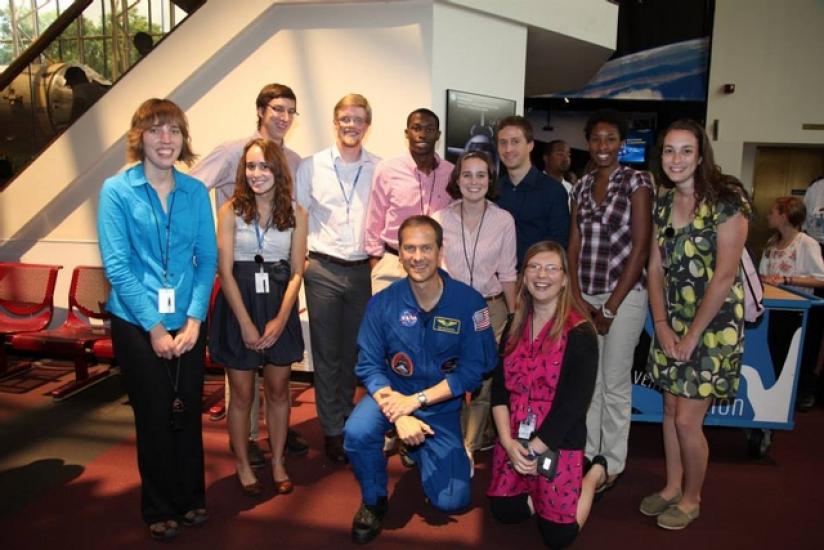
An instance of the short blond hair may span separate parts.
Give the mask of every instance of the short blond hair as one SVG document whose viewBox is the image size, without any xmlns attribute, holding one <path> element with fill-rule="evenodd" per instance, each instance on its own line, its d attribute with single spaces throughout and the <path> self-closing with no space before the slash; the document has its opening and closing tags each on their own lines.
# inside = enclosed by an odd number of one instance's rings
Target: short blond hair
<svg viewBox="0 0 824 550">
<path fill-rule="evenodd" d="M 346 107 L 362 107 L 366 112 L 366 123 L 371 125 L 372 117 L 372 112 L 371 107 L 367 99 L 363 95 L 355 93 L 349 93 L 341 98 L 334 107 L 333 112 L 333 119 L 336 118 L 339 111 Z"/>
</svg>

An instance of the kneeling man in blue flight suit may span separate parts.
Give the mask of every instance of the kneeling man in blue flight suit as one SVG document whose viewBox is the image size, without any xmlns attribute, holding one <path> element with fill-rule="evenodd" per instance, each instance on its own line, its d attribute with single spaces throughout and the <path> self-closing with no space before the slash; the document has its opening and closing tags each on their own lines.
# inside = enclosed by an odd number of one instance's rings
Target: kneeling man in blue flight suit
<svg viewBox="0 0 824 550">
<path fill-rule="evenodd" d="M 427 216 L 413 216 L 404 221 L 399 230 L 399 260 L 407 273 L 407 278 L 397 281 L 370 299 L 358 336 L 359 357 L 355 372 L 369 392 L 357 405 L 344 427 L 344 448 L 360 485 L 363 502 L 353 521 L 352 538 L 357 543 L 367 543 L 379 534 L 387 508 L 387 460 L 382 450 L 385 432 L 394 425 L 400 439 L 409 446 L 409 452 L 418 465 L 425 494 L 434 507 L 447 513 L 465 509 L 470 503 L 470 464 L 463 445 L 460 420 L 461 401 L 466 391 L 472 391 L 480 385 L 483 376 L 497 364 L 497 352 L 486 303 L 482 296 L 470 287 L 452 279 L 438 267 L 442 258 L 443 232 L 439 224 Z"/>
</svg>

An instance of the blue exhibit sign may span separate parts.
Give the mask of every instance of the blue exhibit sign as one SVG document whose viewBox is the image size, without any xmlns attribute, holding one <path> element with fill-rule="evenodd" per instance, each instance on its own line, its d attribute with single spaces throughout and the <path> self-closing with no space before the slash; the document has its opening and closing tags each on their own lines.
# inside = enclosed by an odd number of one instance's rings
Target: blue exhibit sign
<svg viewBox="0 0 824 550">
<path fill-rule="evenodd" d="M 713 402 L 705 419 L 705 425 L 788 430 L 793 428 L 793 415 L 803 342 L 810 308 L 824 305 L 824 301 L 814 296 L 767 286 L 764 302 L 767 310 L 759 320 L 745 326 L 744 354 L 738 393 L 734 399 L 720 399 Z M 632 419 L 637 421 L 660 422 L 663 416 L 663 399 L 660 391 L 655 388 L 643 366 L 636 361 L 632 374 Z M 792 310 L 801 314 L 801 324 L 791 336 L 783 363 L 779 369 L 774 368 L 768 342 L 768 330 L 772 312 Z M 645 328 L 647 336 L 652 334 L 653 326 L 649 316 Z"/>
</svg>

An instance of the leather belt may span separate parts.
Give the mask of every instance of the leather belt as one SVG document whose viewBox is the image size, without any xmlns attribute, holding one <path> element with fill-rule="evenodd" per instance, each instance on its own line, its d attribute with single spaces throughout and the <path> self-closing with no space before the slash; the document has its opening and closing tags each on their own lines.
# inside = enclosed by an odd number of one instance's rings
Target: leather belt
<svg viewBox="0 0 824 550">
<path fill-rule="evenodd" d="M 311 251 L 307 254 L 310 259 L 314 259 L 322 261 L 326 261 L 334 264 L 346 267 L 351 267 L 363 265 L 369 263 L 369 258 L 358 260 L 345 260 L 332 256 L 317 252 Z"/>
<path fill-rule="evenodd" d="M 504 299 L 504 295 L 502 291 L 501 293 L 497 294 L 497 295 L 485 297 L 486 302 L 496 302 L 496 301 Z"/>
<path fill-rule="evenodd" d="M 384 244 L 384 250 L 397 256 L 399 256 L 399 252 L 398 249 L 394 248 L 387 244 Z"/>
</svg>

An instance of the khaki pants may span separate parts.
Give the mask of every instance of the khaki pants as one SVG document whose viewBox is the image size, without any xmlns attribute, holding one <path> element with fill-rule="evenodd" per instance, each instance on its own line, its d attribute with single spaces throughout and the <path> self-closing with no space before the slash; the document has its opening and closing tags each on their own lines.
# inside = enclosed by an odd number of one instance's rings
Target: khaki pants
<svg viewBox="0 0 824 550">
<path fill-rule="evenodd" d="M 647 290 L 630 290 L 617 312 L 606 336 L 598 336 L 599 362 L 594 394 L 586 418 L 587 432 L 586 456 L 591 458 L 599 454 L 606 458 L 610 475 L 622 473 L 625 467 L 631 415 L 631 395 L 632 391 L 631 372 L 635 351 L 647 314 Z M 583 299 L 599 309 L 609 298 L 609 294 L 585 295 Z"/>
<path fill-rule="evenodd" d="M 484 442 L 493 439 L 495 434 L 490 412 L 491 394 L 491 385 L 492 381 L 491 376 L 483 381 L 478 393 L 468 401 L 464 401 L 461 413 L 462 428 L 464 436 L 464 444 L 467 450 L 473 453 L 481 448 Z M 490 319 L 496 341 L 499 342 L 506 323 L 508 313 L 505 300 L 501 297 L 497 299 L 488 299 L 487 303 L 490 311 Z"/>
<path fill-rule="evenodd" d="M 395 281 L 405 278 L 407 275 L 400 262 L 398 256 L 386 251 L 381 259 L 372 270 L 371 275 L 372 295 L 376 294 L 387 287 Z"/>
</svg>

